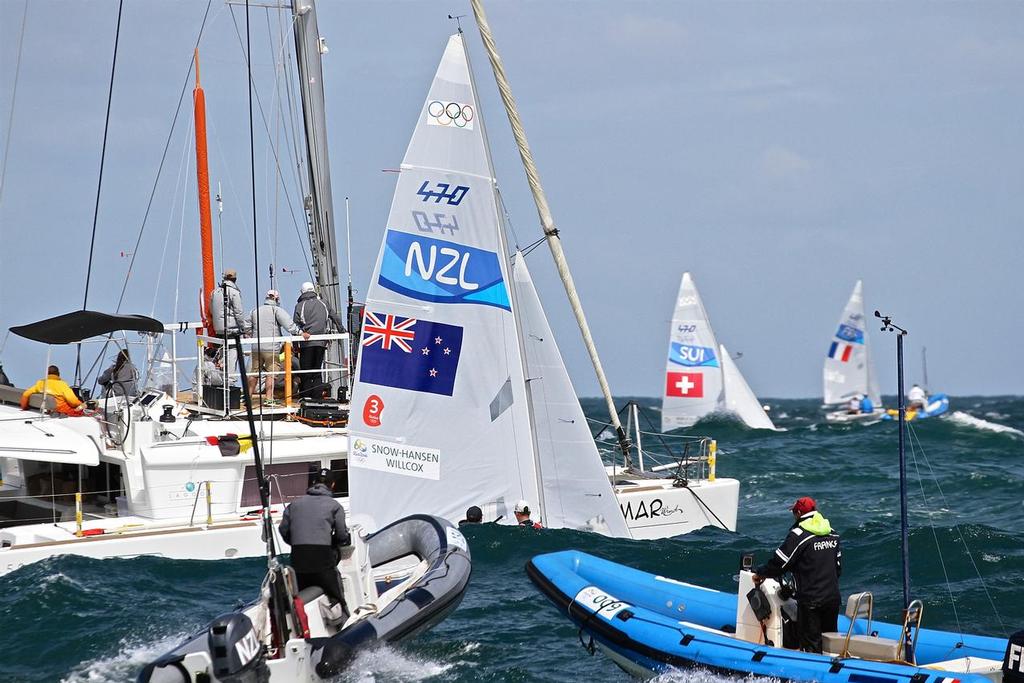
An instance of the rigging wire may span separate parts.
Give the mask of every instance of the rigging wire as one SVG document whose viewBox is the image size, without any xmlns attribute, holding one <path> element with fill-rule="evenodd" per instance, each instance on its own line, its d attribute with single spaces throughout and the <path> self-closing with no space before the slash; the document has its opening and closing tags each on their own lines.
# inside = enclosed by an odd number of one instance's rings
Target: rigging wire
<svg viewBox="0 0 1024 683">
<path fill-rule="evenodd" d="M 94 208 L 87 268 L 82 307 L 84 311 L 87 307 L 97 229 L 99 209 L 109 128 L 112 99 L 119 43 L 120 32 L 124 0 L 119 0 L 117 22 L 115 32 L 111 70 L 108 88 L 108 95 L 97 186 Z M 81 359 L 81 344 L 77 344 L 75 374 L 76 384 L 80 383 Z"/>
<path fill-rule="evenodd" d="M 1008 636 L 1009 632 L 997 608 L 994 600 L 967 543 L 959 524 L 954 522 L 954 527 L 976 574 L 1004 635 Z M 931 477 L 942 500 L 943 508 L 950 509 L 944 492 L 917 434 L 909 421 L 907 424 L 912 444 L 916 442 L 917 446 L 921 453 Z"/>
<path fill-rule="evenodd" d="M 929 524 L 936 546 L 939 562 L 943 575 L 957 627 L 957 631 L 963 638 L 963 630 L 960 622 L 957 608 L 944 558 L 942 554 L 937 532 L 933 518 L 928 515 Z M 916 472 L 922 498 L 927 509 L 928 500 L 921 471 L 917 459 L 916 452 L 920 446 L 919 442 L 916 447 L 912 437 L 910 452 L 912 463 Z M 912 428 L 907 431 L 913 434 Z M 923 448 L 921 448 L 923 457 Z"/>
<path fill-rule="evenodd" d="M 250 76 L 251 97 L 255 96 L 256 103 L 268 140 L 272 138 L 270 127 L 257 85 Z M 304 243 L 298 224 L 295 217 L 297 212 L 292 202 L 290 193 L 284 193 L 289 210 L 300 244 Z M 242 42 L 242 37 L 233 8 L 230 7 L 231 17 L 240 46 L 244 54 L 248 55 L 247 46 L 250 37 L 246 35 L 246 41 Z M 280 181 L 284 184 L 284 175 L 281 169 L 280 157 L 276 148 L 272 144 L 270 148 L 273 151 L 276 171 Z M 313 270 L 305 249 L 301 249 L 311 278 Z M 300 196 L 306 196 L 301 186 L 299 186 Z"/>
<path fill-rule="evenodd" d="M 252 222 L 254 285 L 256 304 L 254 311 L 255 324 L 254 335 L 257 339 L 255 350 L 257 354 L 261 353 L 262 346 L 259 340 L 261 335 L 259 295 L 259 258 L 256 189 L 255 157 L 253 111 L 253 91 L 254 87 L 252 74 L 250 21 L 249 0 L 246 0 L 246 41 L 245 48 L 248 98 L 248 123 L 249 135 L 250 179 Z M 262 386 L 266 380 L 263 374 L 263 364 L 258 359 L 254 364 L 257 370 L 257 387 Z M 260 407 L 261 425 L 264 401 L 260 400 Z M 260 437 L 256 434 L 252 434 L 254 442 Z"/>
<path fill-rule="evenodd" d="M 17 52 L 13 85 L 11 96 L 11 106 L 6 127 L 3 159 L 0 163 L 0 206 L 2 204 L 5 185 L 7 162 L 8 162 L 15 107 L 23 48 L 23 40 L 26 30 L 28 7 L 29 1 L 25 0 L 22 20 L 19 33 Z"/>
<path fill-rule="evenodd" d="M 155 196 L 171 144 L 178 119 L 180 115 L 185 94 L 191 79 L 194 62 L 193 52 L 189 56 L 188 65 L 179 96 L 177 106 L 167 136 L 154 181 L 132 253 L 119 297 L 115 312 L 120 312 L 132 273 L 132 271 L 153 205 Z M 208 0 L 201 24 L 193 47 L 198 50 L 208 19 L 213 0 Z"/>
</svg>

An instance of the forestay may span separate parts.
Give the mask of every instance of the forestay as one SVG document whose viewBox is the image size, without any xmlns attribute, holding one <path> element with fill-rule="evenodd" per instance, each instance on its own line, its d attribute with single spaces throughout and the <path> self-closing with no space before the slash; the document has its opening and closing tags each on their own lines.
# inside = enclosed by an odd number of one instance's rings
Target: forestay
<svg viewBox="0 0 1024 683">
<path fill-rule="evenodd" d="M 735 414 L 746 423 L 749 427 L 757 429 L 775 429 L 774 425 L 723 344 L 719 346 L 724 388 L 725 409 Z"/>
<path fill-rule="evenodd" d="M 352 512 L 369 515 L 380 526 L 412 513 L 433 513 L 457 521 L 471 504 L 483 507 L 485 519 L 512 519 L 512 505 L 519 499 L 538 501 L 537 476 L 521 353 L 509 287 L 509 268 L 494 190 L 494 180 L 462 38 L 452 35 L 424 103 L 401 168 L 385 234 L 368 292 L 350 421 L 350 484 Z"/>
<path fill-rule="evenodd" d="M 662 431 L 691 426 L 701 418 L 719 408 L 722 398 L 723 385 L 717 343 L 701 298 L 689 273 L 683 273 L 672 321 L 662 404 Z"/>
<path fill-rule="evenodd" d="M 618 505 L 589 427 L 554 338 L 523 256 L 518 252 L 514 257 L 512 269 L 517 309 L 526 359 L 527 385 L 532 411 L 543 497 L 541 509 L 547 526 L 585 529 L 613 536 L 629 538 L 630 534 Z"/>
<path fill-rule="evenodd" d="M 862 282 L 858 280 L 840 318 L 837 328 L 828 347 L 823 370 L 824 404 L 841 404 L 859 394 L 867 394 L 876 407 L 882 405 L 873 367 L 871 362 L 866 331 L 862 289 Z"/>
</svg>

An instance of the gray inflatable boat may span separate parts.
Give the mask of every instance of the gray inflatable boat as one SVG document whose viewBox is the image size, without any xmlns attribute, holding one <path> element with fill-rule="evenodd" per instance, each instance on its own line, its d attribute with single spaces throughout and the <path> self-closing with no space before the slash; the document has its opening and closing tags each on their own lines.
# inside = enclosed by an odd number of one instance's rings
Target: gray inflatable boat
<svg viewBox="0 0 1024 683">
<path fill-rule="evenodd" d="M 136 679 L 141 683 L 263 683 L 267 681 L 316 681 L 334 676 L 343 670 L 357 650 L 377 643 L 401 641 L 428 629 L 451 613 L 460 603 L 471 574 L 471 557 L 464 537 L 450 522 L 433 516 L 415 515 L 401 519 L 371 535 L 362 536 L 359 526 L 351 527 L 352 546 L 345 549 L 339 567 L 348 612 L 338 603 L 331 603 L 318 586 L 295 592 L 294 576 L 289 567 L 273 567 L 264 581 L 259 600 L 241 609 L 221 616 L 178 647 L 147 665 Z"/>
</svg>

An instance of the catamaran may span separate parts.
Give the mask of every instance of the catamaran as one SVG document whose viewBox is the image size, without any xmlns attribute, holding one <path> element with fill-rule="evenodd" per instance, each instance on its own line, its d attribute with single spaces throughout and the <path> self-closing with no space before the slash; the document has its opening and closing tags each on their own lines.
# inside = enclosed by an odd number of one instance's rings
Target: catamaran
<svg viewBox="0 0 1024 683">
<path fill-rule="evenodd" d="M 482 508 L 484 520 L 515 524 L 511 510 L 518 500 L 528 500 L 535 520 L 546 526 L 585 529 L 621 538 L 671 537 L 710 524 L 735 529 L 739 482 L 713 476 L 714 453 L 695 454 L 659 473 L 606 465 L 598 452 L 529 273 L 524 255 L 507 244 L 483 119 L 462 31 L 449 39 L 404 156 L 385 233 L 368 290 L 353 393 L 350 427 L 350 472 L 353 514 L 382 525 L 416 510 L 459 520 L 470 505 Z M 480 3 L 472 4 L 525 162 L 529 154 Z M 550 244 L 561 253 L 534 169 L 528 171 Z M 612 429 L 626 440 L 608 392 Z"/>
<path fill-rule="evenodd" d="M 731 412 L 751 428 L 774 429 L 774 425 L 724 346 L 717 341 L 702 300 L 690 273 L 686 271 L 682 276 L 671 325 L 662 404 L 661 428 L 663 432 L 692 426 L 703 417 L 716 412 Z"/>
<path fill-rule="evenodd" d="M 858 280 L 844 308 L 826 354 L 823 367 L 824 407 L 827 411 L 826 419 L 833 422 L 845 422 L 881 419 L 885 412 L 882 407 L 879 389 L 870 353 L 864 310 L 862 281 Z M 870 411 L 861 410 L 859 401 L 865 397 L 870 400 L 872 407 Z M 852 401 L 858 401 L 858 407 L 855 411 L 848 407 Z"/>
<path fill-rule="evenodd" d="M 199 371 L 194 393 L 149 386 L 137 397 L 115 396 L 102 401 L 90 417 L 65 418 L 48 415 L 46 401 L 33 400 L 38 414 L 16 408 L 22 391 L 0 386 L 0 574 L 55 555 L 75 554 L 98 558 L 149 555 L 189 559 L 218 559 L 264 555 L 255 513 L 259 508 L 251 440 L 257 439 L 268 456 L 267 474 L 275 484 L 271 493 L 272 513 L 277 515 L 288 500 L 303 493 L 317 470 L 328 467 L 335 474 L 340 504 L 347 504 L 347 433 L 341 420 L 309 419 L 286 392 L 286 406 L 262 410 L 254 432 L 233 407 L 229 382 L 213 391 Z M 321 295 L 338 311 L 340 300 L 327 153 L 320 37 L 313 2 L 294 2 L 291 9 L 306 137 L 306 204 L 313 267 Z M 44 344 L 80 343 L 127 329 L 169 339 L 168 363 L 176 380 L 178 364 L 197 360 L 178 349 L 196 349 L 197 336 L 201 345 L 222 345 L 227 341 L 207 333 L 205 321 L 164 325 L 150 318 L 111 315 L 82 310 L 12 330 Z M 205 166 L 205 111 L 197 59 L 194 97 L 197 137 L 199 214 L 204 247 L 204 301 L 209 302 L 214 282 L 208 176 Z M 312 337 L 332 343 L 327 370 L 335 388 L 345 379 L 348 334 L 334 333 Z M 302 337 L 279 337 L 261 342 L 291 344 Z M 291 368 L 285 364 L 285 386 L 291 387 Z M 231 368 L 224 368 L 227 378 L 238 378 Z"/>
</svg>

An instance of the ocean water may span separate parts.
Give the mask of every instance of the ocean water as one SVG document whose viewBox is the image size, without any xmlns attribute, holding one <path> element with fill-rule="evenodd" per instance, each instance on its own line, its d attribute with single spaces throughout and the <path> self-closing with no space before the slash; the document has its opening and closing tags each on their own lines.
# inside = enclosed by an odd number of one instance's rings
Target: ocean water
<svg viewBox="0 0 1024 683">
<path fill-rule="evenodd" d="M 362 653 L 342 681 L 529 681 L 628 680 L 607 658 L 586 654 L 571 623 L 531 586 L 523 564 L 535 554 L 576 547 L 624 564 L 722 590 L 734 590 L 740 554 L 753 550 L 763 560 L 781 540 L 791 520 L 787 508 L 797 496 L 812 495 L 844 540 L 843 594 L 865 589 L 874 591 L 879 618 L 893 620 L 900 610 L 898 476 L 895 424 L 831 425 L 824 422 L 815 400 L 769 400 L 779 432 L 751 431 L 726 418 L 702 422 L 687 432 L 715 436 L 720 444 L 719 473 L 742 481 L 737 534 L 709 528 L 680 538 L 655 541 L 626 541 L 566 530 L 535 531 L 489 525 L 467 529 L 475 570 L 462 606 L 444 622 L 415 641 Z M 1001 636 L 1024 627 L 1024 397 L 957 397 L 948 416 L 913 424 L 909 449 L 912 584 L 914 594 L 925 601 L 924 626 Z M 106 560 L 60 557 L 0 577 L 0 645 L 5 681 L 131 681 L 141 666 L 220 613 L 254 597 L 265 566 L 261 559 L 208 562 L 157 559 Z M 661 680 L 709 683 L 727 680 L 699 670 L 667 673 Z M 588 415 L 601 419 L 601 401 L 585 400 Z M 638 399 L 657 421 L 656 400 Z"/>
</svg>

